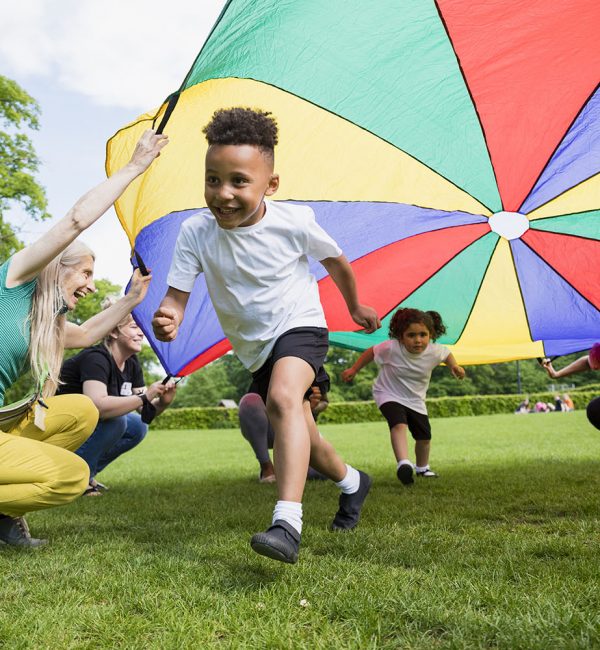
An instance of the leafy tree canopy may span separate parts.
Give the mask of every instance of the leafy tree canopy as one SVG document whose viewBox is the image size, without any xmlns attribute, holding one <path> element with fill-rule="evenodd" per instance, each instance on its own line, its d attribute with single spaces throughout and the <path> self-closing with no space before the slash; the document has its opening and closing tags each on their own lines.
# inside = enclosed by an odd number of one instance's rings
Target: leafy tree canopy
<svg viewBox="0 0 600 650">
<path fill-rule="evenodd" d="M 36 101 L 14 81 L 0 75 L 0 259 L 4 260 L 22 247 L 18 235 L 2 215 L 12 201 L 19 203 L 30 217 L 37 219 L 44 219 L 50 216 L 47 211 L 47 202 L 44 189 L 35 178 L 40 162 L 29 137 L 22 129 L 38 130 L 39 126 L 39 107 Z"/>
</svg>

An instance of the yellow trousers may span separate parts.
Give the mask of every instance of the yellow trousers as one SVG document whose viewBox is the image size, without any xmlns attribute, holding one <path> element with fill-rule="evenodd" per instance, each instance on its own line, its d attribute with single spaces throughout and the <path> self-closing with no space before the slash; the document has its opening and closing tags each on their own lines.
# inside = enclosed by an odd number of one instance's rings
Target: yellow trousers
<svg viewBox="0 0 600 650">
<path fill-rule="evenodd" d="M 95 429 L 98 419 L 98 412 L 92 401 L 84 395 L 70 394 L 48 398 L 44 432 L 36 427 L 32 415 L 8 433 L 0 431 L 0 513 L 15 517 L 21 516 L 27 512 L 67 504 L 82 494 L 88 485 L 89 477 L 89 468 L 86 462 L 74 453 Z"/>
</svg>

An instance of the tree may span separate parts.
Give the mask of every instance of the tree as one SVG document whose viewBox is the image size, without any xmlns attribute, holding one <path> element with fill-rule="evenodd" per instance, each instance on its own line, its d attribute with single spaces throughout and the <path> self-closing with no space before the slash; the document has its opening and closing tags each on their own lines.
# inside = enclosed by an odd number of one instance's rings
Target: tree
<svg viewBox="0 0 600 650">
<path fill-rule="evenodd" d="M 36 101 L 14 81 L 0 75 L 0 123 L 6 130 L 0 130 L 0 260 L 4 260 L 23 246 L 12 226 L 4 220 L 3 213 L 12 201 L 20 203 L 29 216 L 37 220 L 49 217 L 47 210 L 47 201 L 44 189 L 33 176 L 38 170 L 40 162 L 35 152 L 32 142 L 25 133 L 20 132 L 23 127 L 35 130 L 39 128 L 39 107 Z"/>
</svg>

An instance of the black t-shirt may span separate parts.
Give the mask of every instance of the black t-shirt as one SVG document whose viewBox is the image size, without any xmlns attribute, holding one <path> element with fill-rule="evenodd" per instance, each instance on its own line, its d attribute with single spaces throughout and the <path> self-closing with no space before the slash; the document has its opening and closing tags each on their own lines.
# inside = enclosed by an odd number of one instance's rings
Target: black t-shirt
<svg viewBox="0 0 600 650">
<path fill-rule="evenodd" d="M 125 362 L 124 369 L 120 371 L 110 353 L 103 344 L 83 350 L 73 357 L 65 361 L 62 366 L 60 378 L 63 383 L 59 386 L 58 394 L 83 393 L 83 382 L 90 380 L 100 381 L 106 385 L 108 396 L 131 396 L 133 388 L 143 388 L 145 384 L 141 367 L 136 355 L 129 357 Z"/>
</svg>

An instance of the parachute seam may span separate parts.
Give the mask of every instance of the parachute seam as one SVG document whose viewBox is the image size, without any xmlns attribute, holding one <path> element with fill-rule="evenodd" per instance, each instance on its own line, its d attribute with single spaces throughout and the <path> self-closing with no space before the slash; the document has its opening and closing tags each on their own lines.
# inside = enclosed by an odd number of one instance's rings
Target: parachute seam
<svg viewBox="0 0 600 650">
<path fill-rule="evenodd" d="M 510 244 L 509 249 L 517 283 L 517 285 L 521 299 L 525 316 L 530 339 L 534 343 L 534 339 L 532 333 L 530 321 L 527 306 L 522 289 L 520 277 L 517 268 L 516 262 L 514 257 L 512 244 Z M 521 239 L 518 240 L 522 241 Z"/>
<path fill-rule="evenodd" d="M 561 197 L 600 174 L 600 172 L 597 172 L 582 180 L 576 184 L 571 187 L 564 189 L 561 193 L 538 206 L 528 213 L 526 214 L 530 214 L 535 211 L 540 209 Z M 590 212 L 590 210 L 585 210 L 582 212 Z M 552 218 L 550 217 L 543 217 L 539 219 L 546 218 Z M 535 218 L 530 221 L 537 221 Z M 564 216 L 562 215 L 553 215 L 556 216 Z M 578 214 L 577 212 L 572 214 Z"/>
<path fill-rule="evenodd" d="M 544 258 L 533 248 L 525 241 L 521 238 L 520 240 L 541 262 L 550 268 L 557 275 L 576 293 L 594 309 L 600 312 L 600 309 L 595 305 L 585 296 L 566 278 L 548 261 Z"/>
<path fill-rule="evenodd" d="M 583 103 L 581 107 L 562 135 L 559 139 L 554 149 L 549 156 L 546 163 L 533 183 L 529 192 L 519 207 L 519 212 L 531 194 L 535 189 L 537 184 L 548 167 L 554 156 L 560 147 L 566 136 L 600 87 L 600 83 L 598 83 L 594 89 Z M 573 189 L 583 182 L 589 179 L 584 179 L 584 180 L 570 188 L 566 188 L 564 191 L 533 209 L 536 210 L 559 197 L 571 189 Z M 588 178 L 590 178 L 591 178 L 597 174 L 594 174 Z"/>
<path fill-rule="evenodd" d="M 482 274 L 481 279 L 468 313 L 461 330 L 453 345 L 457 345 L 464 332 L 469 321 L 480 293 L 492 259 L 493 258 L 499 243 L 501 237 L 497 236 L 497 240 L 490 255 L 484 271 Z M 469 246 L 473 245 L 477 241 L 490 234 L 491 233 L 487 233 L 477 240 L 473 242 Z"/>
<path fill-rule="evenodd" d="M 501 205 L 501 209 L 504 210 L 504 201 L 501 195 L 495 168 L 493 163 L 490 149 L 482 119 L 479 113 L 477 105 L 472 94 L 463 68 L 459 57 L 456 51 L 455 46 L 448 27 L 437 0 L 433 0 L 443 27 L 445 31 L 453 53 L 454 53 L 459 70 L 464 82 L 467 91 L 472 103 L 473 108 L 480 126 L 483 139 L 488 156 L 490 167 L 491 168 Z"/>
<path fill-rule="evenodd" d="M 489 231 L 481 235 L 465 246 L 452 256 L 452 258 L 443 264 L 408 294 L 402 299 L 398 305 L 384 314 L 384 318 L 388 315 L 402 303 L 409 299 L 412 295 L 427 283 L 450 263 L 456 256 L 461 254 L 474 244 L 490 234 Z M 471 308 L 459 335 L 458 335 L 454 344 L 460 339 L 470 316 L 472 309 L 481 288 L 481 282 L 479 287 L 475 293 L 475 297 L 472 303 Z M 484 271 L 482 275 L 482 283 L 494 253 L 497 243 L 496 243 Z M 463 227 L 465 226 L 454 226 L 445 229 Z M 414 235 L 405 239 L 409 239 L 415 236 Z M 477 224 L 469 224 L 472 225 L 479 225 Z"/>
</svg>

